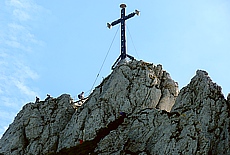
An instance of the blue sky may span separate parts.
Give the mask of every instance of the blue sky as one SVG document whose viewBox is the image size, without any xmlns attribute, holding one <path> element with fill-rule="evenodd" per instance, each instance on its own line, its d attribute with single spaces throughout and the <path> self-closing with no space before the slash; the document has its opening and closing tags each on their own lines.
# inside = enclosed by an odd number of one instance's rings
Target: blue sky
<svg viewBox="0 0 230 155">
<path fill-rule="evenodd" d="M 154 0 L 148 0 L 142 1 L 134 0 L 131 2 L 127 0 L 107 1 L 103 0 L 99 2 L 86 0 L 82 1 L 71 0 L 65 1 L 58 0 L 54 1 L 40 0 L 0 0 L 0 103 L 0 137 L 25 103 L 34 102 L 35 96 L 39 96 L 41 100 L 45 99 L 47 92 L 52 96 L 57 97 L 64 93 L 68 93 L 74 98 L 82 91 L 89 92 L 97 76 L 101 66 L 119 25 L 109 30 L 106 26 L 106 22 L 112 22 L 120 17 L 120 10 L 119 6 L 122 2 L 127 4 L 126 13 L 130 13 L 137 9 L 141 11 L 141 16 L 136 16 L 126 22 L 131 35 L 127 32 L 127 49 L 128 53 L 137 59 L 142 60 L 156 64 L 162 64 L 164 69 L 169 72 L 172 78 L 179 83 L 180 88 L 186 86 L 194 75 L 197 69 L 202 69 L 208 72 L 212 80 L 222 87 L 223 92 L 226 96 L 230 90 L 229 76 L 230 76 L 229 68 L 230 64 L 229 60 L 230 40 L 230 0 L 191 0 L 187 1 L 181 0 L 164 0 L 160 1 Z M 120 53 L 120 33 L 118 32 L 107 58 L 94 87 L 100 83 L 102 79 L 111 73 L 111 67 Z"/>
</svg>

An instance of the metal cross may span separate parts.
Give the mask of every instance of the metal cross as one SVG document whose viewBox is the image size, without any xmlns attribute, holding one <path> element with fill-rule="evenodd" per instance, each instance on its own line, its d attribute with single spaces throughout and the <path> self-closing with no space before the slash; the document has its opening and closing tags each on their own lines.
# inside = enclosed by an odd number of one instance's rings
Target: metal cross
<svg viewBox="0 0 230 155">
<path fill-rule="evenodd" d="M 110 24 L 111 23 L 107 23 L 107 27 L 110 28 L 113 26 L 117 25 L 117 24 L 121 23 L 121 54 L 116 61 L 112 67 L 112 69 L 116 68 L 114 67 L 120 59 L 122 60 L 126 58 L 127 57 L 131 59 L 132 60 L 135 58 L 131 56 L 126 53 L 126 44 L 125 27 L 125 20 L 126 20 L 136 15 L 139 15 L 141 11 L 135 10 L 135 12 L 128 14 L 130 15 L 125 16 L 125 10 L 126 6 L 125 4 L 121 4 L 120 6 L 121 10 L 121 18 L 115 21 Z"/>
</svg>

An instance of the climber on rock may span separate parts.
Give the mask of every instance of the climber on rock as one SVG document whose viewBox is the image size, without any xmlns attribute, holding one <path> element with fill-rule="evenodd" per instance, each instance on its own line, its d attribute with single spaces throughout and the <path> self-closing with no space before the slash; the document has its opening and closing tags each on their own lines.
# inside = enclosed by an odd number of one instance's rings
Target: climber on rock
<svg viewBox="0 0 230 155">
<path fill-rule="evenodd" d="M 51 97 L 48 93 L 47 96 L 45 100 L 46 101 L 50 99 Z"/>
<path fill-rule="evenodd" d="M 82 92 L 82 93 L 78 95 L 78 98 L 81 100 L 85 99 L 84 98 L 84 92 Z"/>
<path fill-rule="evenodd" d="M 35 103 L 38 103 L 40 101 L 39 97 L 36 96 L 36 100 Z"/>
</svg>

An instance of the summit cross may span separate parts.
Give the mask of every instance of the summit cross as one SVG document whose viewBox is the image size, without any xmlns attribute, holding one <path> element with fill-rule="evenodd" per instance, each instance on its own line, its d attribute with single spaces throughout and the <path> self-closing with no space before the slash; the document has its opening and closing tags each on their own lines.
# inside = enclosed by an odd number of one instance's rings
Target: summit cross
<svg viewBox="0 0 230 155">
<path fill-rule="evenodd" d="M 126 53 L 126 43 L 125 26 L 125 21 L 130 18 L 131 18 L 136 15 L 139 15 L 141 11 L 135 10 L 135 12 L 128 14 L 130 15 L 125 16 L 125 10 L 126 6 L 125 4 L 121 4 L 120 6 L 121 10 L 121 18 L 115 21 L 110 24 L 111 23 L 107 23 L 107 27 L 110 29 L 111 27 L 116 25 L 120 23 L 121 23 L 121 54 L 116 61 L 112 67 L 113 70 L 115 67 L 115 66 L 120 59 L 122 60 L 126 58 L 127 57 L 131 59 L 132 60 L 134 60 L 134 57 L 131 56 Z"/>
</svg>

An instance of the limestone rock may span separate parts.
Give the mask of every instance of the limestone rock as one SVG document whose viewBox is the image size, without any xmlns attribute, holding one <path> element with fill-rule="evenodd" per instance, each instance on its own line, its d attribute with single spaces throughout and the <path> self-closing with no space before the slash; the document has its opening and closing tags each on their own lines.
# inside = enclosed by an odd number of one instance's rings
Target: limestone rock
<svg viewBox="0 0 230 155">
<path fill-rule="evenodd" d="M 8 154 L 12 155 L 39 154 L 45 154 L 51 152 L 56 152 L 59 140 L 59 133 L 63 130 L 75 111 L 75 110 L 70 103 L 71 99 L 69 95 L 64 94 L 58 98 L 50 98 L 45 101 L 43 101 L 36 103 L 30 103 L 26 104 L 16 117 L 13 123 L 9 127 L 5 133 L 0 141 L 0 153 Z"/>
<path fill-rule="evenodd" d="M 211 154 L 230 154 L 229 143 L 230 142 L 229 135 L 229 120 L 230 112 L 229 102 L 225 100 L 225 99 L 221 91 L 221 87 L 214 83 L 212 81 L 208 75 L 208 73 L 204 71 L 198 70 L 195 77 L 193 78 L 188 86 L 182 89 L 180 93 L 172 110 L 172 112 L 177 112 L 184 116 L 183 121 L 181 125 L 185 128 L 182 131 L 192 127 L 195 129 L 194 135 L 193 139 L 197 140 L 197 144 L 202 145 L 200 144 L 206 145 L 207 150 L 206 153 Z M 206 141 L 200 142 L 201 139 Z"/>
<path fill-rule="evenodd" d="M 110 123 L 116 120 L 119 116 L 120 111 L 124 112 L 128 115 L 131 115 L 137 111 L 137 110 L 149 108 L 154 108 L 158 107 L 163 110 L 170 111 L 173 105 L 178 94 L 178 87 L 177 83 L 173 81 L 167 72 L 162 70 L 162 66 L 160 65 L 155 66 L 155 65 L 141 61 L 133 61 L 131 62 L 123 63 L 116 67 L 112 74 L 105 78 L 103 82 L 99 85 L 89 97 L 86 103 L 79 109 L 74 114 L 72 118 L 65 128 L 61 133 L 58 147 L 58 151 L 64 148 L 72 146 L 78 145 L 79 143 L 78 139 L 82 139 L 85 141 L 94 139 L 98 130 L 105 127 Z"/>
<path fill-rule="evenodd" d="M 220 87 L 211 81 L 211 80 L 208 76 L 207 72 L 198 70 L 196 75 L 192 80 L 189 85 L 182 89 L 171 112 L 161 111 L 154 109 L 140 109 L 126 118 L 124 122 L 117 129 L 112 131 L 99 142 L 95 151 L 97 153 L 102 155 L 109 154 L 162 154 L 160 155 L 169 154 L 216 154 L 230 154 L 229 145 L 230 140 L 229 137 L 229 105 L 222 95 Z"/>
<path fill-rule="evenodd" d="M 179 92 L 177 83 L 173 81 L 167 72 L 163 70 L 161 65 L 155 65 L 141 61 L 133 61 L 120 63 L 113 71 L 90 95 L 81 107 L 74 109 L 75 105 L 73 104 L 69 95 L 63 95 L 53 101 L 52 99 L 36 104 L 30 103 L 24 106 L 0 141 L 0 153 L 9 154 L 72 154 L 98 154 L 103 155 L 112 154 L 117 155 L 124 154 L 137 154 L 141 155 L 154 154 L 160 155 L 169 154 L 198 154 L 230 154 L 229 145 L 229 134 L 230 96 L 226 100 L 221 92 L 221 87 L 212 82 L 207 72 L 198 70 L 190 83 Z M 78 140 L 83 140 L 82 145 Z M 124 112 L 121 116 L 118 112 Z"/>
</svg>

